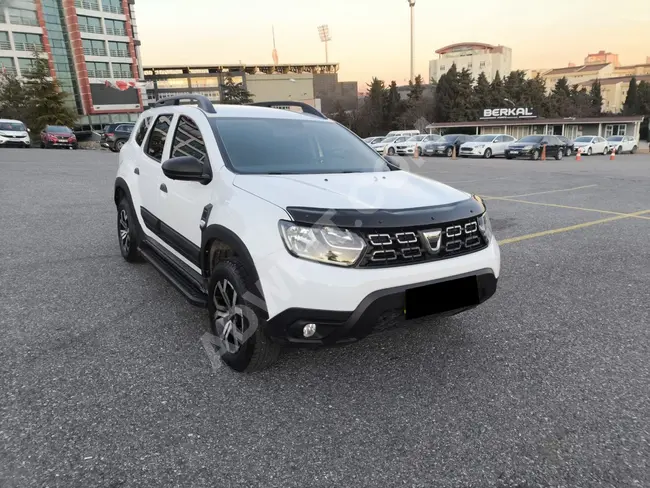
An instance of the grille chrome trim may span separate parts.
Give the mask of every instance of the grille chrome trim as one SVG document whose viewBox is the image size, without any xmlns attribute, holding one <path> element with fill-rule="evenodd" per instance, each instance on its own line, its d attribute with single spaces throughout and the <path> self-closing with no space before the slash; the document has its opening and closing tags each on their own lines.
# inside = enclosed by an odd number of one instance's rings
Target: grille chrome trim
<svg viewBox="0 0 650 488">
<path fill-rule="evenodd" d="M 401 253 L 403 257 L 407 259 L 418 258 L 422 256 L 422 250 L 418 247 L 408 247 L 410 248 L 405 248 L 401 250 Z"/>
<path fill-rule="evenodd" d="M 395 234 L 395 238 L 399 244 L 406 244 L 417 243 L 418 241 L 417 235 L 413 232 L 401 232 Z"/>
<path fill-rule="evenodd" d="M 368 235 L 368 240 L 369 238 L 371 244 L 375 246 L 379 246 L 388 245 L 392 244 L 392 239 L 390 235 L 388 234 L 370 234 L 372 235 Z"/>
<path fill-rule="evenodd" d="M 371 261 L 376 262 L 382 262 L 393 261 L 397 259 L 397 254 L 395 250 L 390 249 L 388 250 L 380 250 L 374 251 L 371 257 Z"/>
</svg>

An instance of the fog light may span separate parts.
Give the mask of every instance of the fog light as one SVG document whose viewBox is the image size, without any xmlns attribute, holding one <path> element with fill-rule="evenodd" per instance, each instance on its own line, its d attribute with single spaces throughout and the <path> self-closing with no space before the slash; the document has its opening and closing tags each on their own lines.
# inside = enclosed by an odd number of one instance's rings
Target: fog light
<svg viewBox="0 0 650 488">
<path fill-rule="evenodd" d="M 306 338 L 310 337 L 314 335 L 316 331 L 316 324 L 312 323 L 311 323 L 304 325 L 303 332 L 303 336 Z"/>
</svg>

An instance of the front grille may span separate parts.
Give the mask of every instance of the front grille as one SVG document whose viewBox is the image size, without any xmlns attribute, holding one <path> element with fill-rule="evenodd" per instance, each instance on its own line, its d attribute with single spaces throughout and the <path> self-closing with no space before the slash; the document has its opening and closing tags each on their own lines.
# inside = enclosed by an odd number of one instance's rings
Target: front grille
<svg viewBox="0 0 650 488">
<path fill-rule="evenodd" d="M 461 152 L 472 152 L 473 149 L 468 147 L 462 147 L 460 148 Z"/>
<path fill-rule="evenodd" d="M 478 227 L 476 217 L 435 226 L 395 229 L 379 229 L 373 230 L 363 229 L 361 233 L 367 244 L 367 248 L 358 265 L 360 267 L 384 267 L 406 265 L 445 259 L 467 254 L 484 249 L 488 245 Z"/>
</svg>

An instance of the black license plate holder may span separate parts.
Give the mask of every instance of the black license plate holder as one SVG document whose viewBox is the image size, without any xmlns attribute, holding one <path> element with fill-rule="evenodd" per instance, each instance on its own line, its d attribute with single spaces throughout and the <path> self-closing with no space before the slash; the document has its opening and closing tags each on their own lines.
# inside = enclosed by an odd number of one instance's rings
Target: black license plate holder
<svg viewBox="0 0 650 488">
<path fill-rule="evenodd" d="M 475 275 L 408 289 L 405 293 L 405 300 L 404 313 L 407 320 L 413 319 L 429 315 L 441 314 L 455 310 L 475 306 L 480 303 L 478 281 Z"/>
</svg>

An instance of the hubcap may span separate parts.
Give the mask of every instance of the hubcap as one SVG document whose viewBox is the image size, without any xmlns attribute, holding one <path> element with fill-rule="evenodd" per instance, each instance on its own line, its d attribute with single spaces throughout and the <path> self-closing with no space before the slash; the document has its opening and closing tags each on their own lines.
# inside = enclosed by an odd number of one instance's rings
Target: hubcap
<svg viewBox="0 0 650 488">
<path fill-rule="evenodd" d="M 120 242 L 125 252 L 128 252 L 130 247 L 130 236 L 128 222 L 128 217 L 127 213 L 125 209 L 121 209 L 119 215 L 119 230 Z"/>
<path fill-rule="evenodd" d="M 218 335 L 226 351 L 232 354 L 237 353 L 245 341 L 245 317 L 242 309 L 237 303 L 238 295 L 234 287 L 227 279 L 218 282 L 214 290 L 213 301 L 215 308 L 214 318 Z"/>
</svg>

